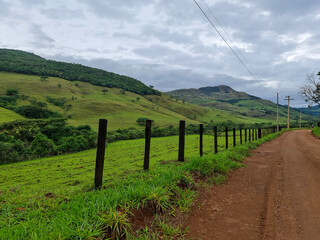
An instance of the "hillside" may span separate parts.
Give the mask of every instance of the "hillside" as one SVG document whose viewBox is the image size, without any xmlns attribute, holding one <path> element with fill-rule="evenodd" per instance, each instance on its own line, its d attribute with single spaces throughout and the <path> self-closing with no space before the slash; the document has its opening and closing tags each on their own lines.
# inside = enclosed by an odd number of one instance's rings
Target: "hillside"
<svg viewBox="0 0 320 240">
<path fill-rule="evenodd" d="M 229 120 L 238 123 L 248 124 L 268 122 L 275 122 L 275 118 L 271 115 L 263 118 L 257 118 L 246 116 L 245 112 L 239 107 L 240 111 L 233 111 L 233 109 L 214 109 L 206 107 L 202 107 L 175 99 L 163 94 L 163 96 L 151 95 L 142 96 L 131 92 L 124 91 L 118 88 L 109 88 L 100 86 L 96 86 L 89 83 L 76 81 L 72 82 L 60 78 L 50 77 L 45 81 L 41 81 L 39 76 L 4 72 L 0 72 L 0 96 L 5 94 L 7 89 L 14 89 L 18 90 L 20 96 L 17 100 L 17 106 L 27 105 L 35 101 L 47 104 L 48 109 L 59 113 L 68 118 L 68 123 L 74 126 L 88 124 L 97 130 L 98 118 L 105 118 L 109 120 L 108 129 L 113 130 L 134 127 L 143 128 L 137 124 L 136 119 L 145 117 L 155 120 L 154 125 L 162 127 L 173 125 L 177 127 L 179 120 L 186 120 L 188 124 L 206 122 L 224 122 Z M 65 100 L 65 106 L 69 106 L 66 110 L 49 102 L 47 96 L 51 98 Z M 7 117 L 7 121 L 15 120 L 14 116 L 19 118 L 23 118 L 12 111 L 6 110 L 6 114 L 10 113 L 11 117 Z M 284 116 L 281 120 L 284 124 L 286 120 Z"/>
<path fill-rule="evenodd" d="M 204 87 L 197 89 L 183 89 L 167 92 L 167 94 L 180 99 L 183 100 L 197 104 L 205 103 L 209 103 L 212 100 L 226 101 L 234 99 L 242 100 L 259 99 L 258 97 L 252 96 L 247 94 L 243 92 L 238 92 L 232 89 L 231 87 L 223 85 L 218 85 L 220 86 L 210 87 Z"/>
<path fill-rule="evenodd" d="M 5 122 L 9 122 L 17 120 L 21 120 L 25 119 L 25 118 L 18 114 L 14 112 L 1 107 L 0 108 L 0 124 L 4 123 Z"/>
<path fill-rule="evenodd" d="M 88 82 L 94 85 L 109 87 L 114 88 L 119 88 L 142 95 L 151 94 L 160 95 L 160 92 L 149 87 L 137 80 L 130 77 L 120 75 L 102 70 L 81 65 L 48 60 L 34 54 L 18 50 L 0 49 L 0 71 L 20 73 L 42 76 L 44 81 L 48 77 L 57 77 L 72 81 Z"/>
<path fill-rule="evenodd" d="M 154 120 L 154 126 L 165 127 L 178 125 L 179 120 L 186 120 L 188 124 L 232 122 L 237 124 L 274 123 L 276 119 L 275 104 L 243 92 L 238 92 L 227 86 L 207 87 L 196 89 L 182 89 L 163 94 L 149 87 L 135 79 L 98 69 L 88 67 L 78 64 L 74 64 L 52 61 L 24 51 L 0 49 L 0 108 L 1 117 L 0 123 L 24 119 L 19 113 L 25 116 L 21 112 L 31 105 L 37 108 L 43 108 L 48 117 L 66 117 L 70 125 L 89 125 L 97 130 L 98 118 L 105 118 L 109 120 L 108 129 L 113 130 L 133 127 L 144 128 L 136 123 L 138 118 L 149 118 Z M 285 124 L 287 115 L 285 108 L 280 108 L 280 123 Z M 298 112 L 293 110 L 291 118 L 295 121 L 299 120 Z M 7 96 L 7 90 L 17 91 L 19 95 Z M 312 120 L 312 117 L 303 116 L 304 121 Z"/>
<path fill-rule="evenodd" d="M 314 116 L 320 118 L 320 107 L 318 106 L 312 106 L 314 107 L 306 108 L 296 108 L 297 111 L 300 111 L 306 114 Z"/>
<path fill-rule="evenodd" d="M 166 93 L 170 95 L 175 98 L 205 107 L 209 107 L 213 109 L 227 109 L 233 113 L 238 114 L 249 117 L 256 118 L 275 119 L 276 115 L 276 104 L 270 101 L 266 100 L 241 92 L 236 91 L 228 86 L 221 85 L 214 87 L 207 87 L 196 89 L 182 89 L 168 92 Z M 292 120 L 296 122 L 300 119 L 300 112 L 293 108 L 290 114 Z M 283 118 L 287 117 L 287 108 L 284 106 L 279 106 L 279 117 Z M 304 114 L 302 117 L 303 120 L 307 121 L 313 119 L 312 117 Z"/>
</svg>

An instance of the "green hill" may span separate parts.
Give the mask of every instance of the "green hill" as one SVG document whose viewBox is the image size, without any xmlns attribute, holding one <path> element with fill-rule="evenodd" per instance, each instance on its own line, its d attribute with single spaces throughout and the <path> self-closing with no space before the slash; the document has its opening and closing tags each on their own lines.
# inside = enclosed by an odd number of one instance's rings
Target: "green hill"
<svg viewBox="0 0 320 240">
<path fill-rule="evenodd" d="M 48 60 L 34 54 L 18 50 L 0 49 L 0 71 L 20 73 L 42 76 L 44 80 L 47 76 L 53 77 L 57 77 L 72 81 L 88 82 L 94 85 L 119 88 L 142 95 L 151 94 L 160 95 L 160 92 L 149 87 L 137 80 L 130 77 L 120 75 L 102 70 L 81 65 Z"/>
<path fill-rule="evenodd" d="M 24 118 L 15 112 L 21 113 L 24 107 L 32 105 L 45 109 L 47 115 L 54 116 L 62 116 L 68 119 L 69 125 L 89 125 L 97 130 L 98 118 L 105 118 L 109 120 L 108 129 L 113 130 L 133 127 L 144 128 L 136 123 L 138 118 L 148 118 L 154 120 L 154 125 L 160 127 L 177 126 L 180 120 L 186 120 L 188 124 L 232 122 L 239 124 L 270 123 L 275 123 L 276 108 L 274 103 L 247 94 L 242 92 L 238 92 L 227 86 L 207 87 L 196 89 L 186 89 L 169 92 L 170 95 L 163 94 L 132 78 L 76 64 L 72 64 L 47 60 L 31 53 L 14 50 L 0 49 L 0 106 L 7 109 L 1 108 L 1 123 Z M 286 108 L 280 107 L 280 120 L 281 124 L 286 124 Z M 17 90 L 18 96 L 6 96 L 9 89 Z M 295 121 L 299 120 L 298 112 L 293 110 L 291 118 Z M 313 118 L 304 115 L 303 120 L 307 121 Z"/>
<path fill-rule="evenodd" d="M 36 102 L 45 103 L 48 109 L 59 113 L 68 118 L 68 123 L 74 126 L 88 124 L 97 130 L 98 118 L 105 118 L 109 120 L 108 127 L 111 131 L 113 129 L 134 127 L 143 128 L 136 123 L 137 118 L 149 118 L 154 120 L 155 126 L 163 127 L 173 125 L 177 127 L 179 120 L 186 120 L 188 124 L 195 123 L 203 123 L 231 121 L 238 123 L 250 124 L 268 122 L 275 122 L 274 115 L 265 115 L 262 119 L 245 115 L 246 109 L 238 107 L 234 110 L 228 106 L 232 104 L 227 104 L 226 108 L 219 108 L 200 107 L 194 104 L 175 99 L 165 94 L 161 96 L 153 95 L 147 95 L 143 96 L 117 88 L 110 88 L 93 85 L 89 83 L 76 81 L 74 82 L 54 77 L 50 77 L 45 81 L 41 81 L 39 76 L 4 72 L 0 72 L 0 96 L 6 95 L 6 89 L 14 89 L 18 90 L 19 96 L 17 100 L 17 106 L 27 105 Z M 65 100 L 64 106 L 70 106 L 67 108 L 58 106 L 48 101 L 48 97 L 52 99 Z M 13 115 L 21 117 L 12 111 L 7 110 Z M 7 121 L 11 121 L 15 119 L 8 116 Z M 286 119 L 284 116 L 281 123 L 285 123 Z"/>
<path fill-rule="evenodd" d="M 204 107 L 209 107 L 215 109 L 221 109 L 228 110 L 236 114 L 249 117 L 263 119 L 275 119 L 276 115 L 276 104 L 270 101 L 266 100 L 247 94 L 247 93 L 236 91 L 229 86 L 221 85 L 214 87 L 205 87 L 197 89 L 183 89 L 167 92 L 171 96 L 180 100 L 189 102 Z M 300 112 L 293 108 L 290 115 L 291 119 L 297 122 L 300 118 Z M 279 106 L 279 117 L 282 119 L 287 117 L 287 107 L 283 106 Z M 312 121 L 313 117 L 303 114 L 303 120 L 308 121 Z"/>
</svg>

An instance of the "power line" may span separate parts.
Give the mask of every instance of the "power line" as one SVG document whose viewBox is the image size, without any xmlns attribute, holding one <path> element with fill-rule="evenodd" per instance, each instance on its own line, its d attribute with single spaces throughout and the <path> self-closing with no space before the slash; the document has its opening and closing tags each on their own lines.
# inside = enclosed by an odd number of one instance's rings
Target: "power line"
<svg viewBox="0 0 320 240">
<path fill-rule="evenodd" d="M 270 90 L 263 86 L 261 80 L 259 80 L 247 66 L 244 62 L 238 55 L 235 51 L 230 45 L 224 37 L 220 32 L 215 25 L 203 10 L 196 0 L 194 0 L 194 1 L 203 14 L 207 19 L 212 26 L 218 34 L 230 49 L 232 52 L 236 57 L 239 61 L 245 68 L 248 72 L 253 78 L 254 79 L 267 91 L 272 95 L 274 95 Z M 208 8 L 207 4 L 204 2 L 206 4 L 207 8 Z M 212 12 L 211 10 L 210 12 Z"/>
</svg>

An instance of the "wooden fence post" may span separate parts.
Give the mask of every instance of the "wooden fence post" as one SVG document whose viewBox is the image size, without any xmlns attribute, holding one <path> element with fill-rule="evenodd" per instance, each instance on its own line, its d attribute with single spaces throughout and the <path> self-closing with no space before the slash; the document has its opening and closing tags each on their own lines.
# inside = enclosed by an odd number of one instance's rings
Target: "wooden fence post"
<svg viewBox="0 0 320 240">
<path fill-rule="evenodd" d="M 255 129 L 255 140 L 259 139 L 258 138 L 258 129 Z"/>
<path fill-rule="evenodd" d="M 143 168 L 144 170 L 148 170 L 149 169 L 150 155 L 150 151 L 151 133 L 151 129 L 152 121 L 150 120 L 146 120 L 145 133 L 145 149 L 144 160 L 144 164 Z"/>
<path fill-rule="evenodd" d="M 104 164 L 104 160 L 106 144 L 107 124 L 107 120 L 105 119 L 99 119 L 99 128 L 98 135 L 97 150 L 96 157 L 95 176 L 95 187 L 96 189 L 100 189 L 102 186 L 103 174 Z"/>
<path fill-rule="evenodd" d="M 200 148 L 200 156 L 203 156 L 203 124 L 200 124 L 199 135 L 200 133 L 200 139 L 199 137 L 200 140 L 200 144 L 199 142 Z"/>
<path fill-rule="evenodd" d="M 185 121 L 183 120 L 180 121 L 179 130 L 179 146 L 178 161 L 182 161 L 183 163 L 184 159 L 185 142 Z"/>
<path fill-rule="evenodd" d="M 247 129 L 245 129 L 245 143 L 247 143 Z"/>
<path fill-rule="evenodd" d="M 251 142 L 251 129 L 248 129 L 249 138 L 249 142 Z"/>
<path fill-rule="evenodd" d="M 240 128 L 239 132 L 240 130 L 240 144 L 242 145 L 243 144 L 242 137 L 242 129 Z"/>
<path fill-rule="evenodd" d="M 226 140 L 226 144 L 225 148 L 228 149 L 228 127 L 226 127 L 225 130 L 225 140 L 226 138 L 225 142 Z"/>
<path fill-rule="evenodd" d="M 233 128 L 233 147 L 237 146 L 236 145 L 236 130 L 237 129 Z"/>
<path fill-rule="evenodd" d="M 218 139 L 217 132 L 217 128 L 218 127 L 214 126 L 214 152 L 217 153 L 218 153 Z"/>
<path fill-rule="evenodd" d="M 252 129 L 252 141 L 255 141 L 255 135 L 254 132 L 255 134 L 254 130 L 256 129 Z"/>
<path fill-rule="evenodd" d="M 262 137 L 261 127 L 260 129 L 259 127 L 258 132 L 258 138 L 261 139 Z"/>
</svg>

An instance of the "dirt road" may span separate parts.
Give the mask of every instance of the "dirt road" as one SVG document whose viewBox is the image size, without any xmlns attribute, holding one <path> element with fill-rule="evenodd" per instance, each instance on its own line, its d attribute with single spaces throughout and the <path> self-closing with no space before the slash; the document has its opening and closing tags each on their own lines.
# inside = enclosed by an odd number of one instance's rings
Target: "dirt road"
<svg viewBox="0 0 320 240">
<path fill-rule="evenodd" d="M 257 148 L 244 162 L 247 167 L 232 172 L 228 178 L 228 182 L 221 186 L 214 186 L 200 196 L 198 204 L 193 208 L 186 225 L 189 229 L 189 237 L 196 239 L 211 240 L 209 239 L 238 240 L 260 239 L 267 240 L 320 240 L 320 141 L 311 135 L 309 130 L 300 130 L 283 133 L 280 137 Z"/>
</svg>

